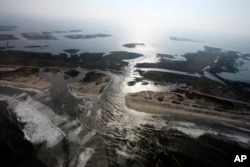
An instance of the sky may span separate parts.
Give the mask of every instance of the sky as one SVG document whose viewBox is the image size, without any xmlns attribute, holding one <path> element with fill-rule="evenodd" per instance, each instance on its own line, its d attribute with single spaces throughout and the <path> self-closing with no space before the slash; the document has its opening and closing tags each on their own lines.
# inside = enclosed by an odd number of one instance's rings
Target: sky
<svg viewBox="0 0 250 167">
<path fill-rule="evenodd" d="M 249 36 L 250 24 L 250 1 L 248 0 L 0 0 L 0 14 L 2 17 L 29 16 L 36 17 L 61 18 L 87 19 L 107 21 L 119 24 L 129 24 L 135 27 L 138 26 L 147 28 L 154 27 L 160 27 L 160 26 L 190 29 L 196 30 L 198 31 L 224 33 Z"/>
</svg>

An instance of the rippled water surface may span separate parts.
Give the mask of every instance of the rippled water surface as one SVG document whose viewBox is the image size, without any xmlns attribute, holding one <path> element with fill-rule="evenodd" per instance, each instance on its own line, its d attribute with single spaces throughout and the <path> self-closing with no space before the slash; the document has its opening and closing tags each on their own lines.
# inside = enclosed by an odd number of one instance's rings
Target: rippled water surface
<svg viewBox="0 0 250 167">
<path fill-rule="evenodd" d="M 96 101 L 88 97 L 80 97 L 70 93 L 66 84 L 81 80 L 88 71 L 84 69 L 78 68 L 81 73 L 75 78 L 64 80 L 62 73 L 55 74 L 41 72 L 42 77 L 53 85 L 50 90 L 40 91 L 29 89 L 21 89 L 10 87 L 0 86 L 0 107 L 2 111 L 0 120 L 2 137 L 3 149 L 10 150 L 24 158 L 18 159 L 18 163 L 31 163 L 35 166 L 41 166 L 45 165 L 53 167 L 84 166 L 115 166 L 133 167 L 148 166 L 230 166 L 230 153 L 235 150 L 250 150 L 250 130 L 244 127 L 236 127 L 228 124 L 212 121 L 206 121 L 180 116 L 174 116 L 169 114 L 157 115 L 134 111 L 126 107 L 124 97 L 126 93 L 146 90 L 159 91 L 168 91 L 178 88 L 177 84 L 163 86 L 155 85 L 149 81 L 148 85 L 143 86 L 139 83 L 131 87 L 126 84 L 135 77 L 139 77 L 135 67 L 135 63 L 152 62 L 160 61 L 155 57 L 157 53 L 177 54 L 177 58 L 184 59 L 179 55 L 189 52 L 195 52 L 202 49 L 204 45 L 213 43 L 214 39 L 196 39 L 207 41 L 207 43 L 183 43 L 169 40 L 169 36 L 162 36 L 162 40 L 150 41 L 133 41 L 121 33 L 117 33 L 119 29 L 110 30 L 106 25 L 93 28 L 84 25 L 73 27 L 80 24 L 72 24 L 72 26 L 65 26 L 63 30 L 78 28 L 83 29 L 83 33 L 105 33 L 113 35 L 109 38 L 76 41 L 63 38 L 63 34 L 56 34 L 58 41 L 31 41 L 23 38 L 20 33 L 32 31 L 35 25 L 28 27 L 20 26 L 16 32 L 10 32 L 21 39 L 11 42 L 19 50 L 23 50 L 44 52 L 44 49 L 23 49 L 28 45 L 51 45 L 45 50 L 54 53 L 61 53 L 65 49 L 78 49 L 82 52 L 108 52 L 116 50 L 126 50 L 144 54 L 144 56 L 130 61 L 128 66 L 121 75 L 105 72 L 113 78 Z M 132 50 L 121 46 L 130 42 L 145 42 L 146 46 L 141 46 Z M 58 30 L 56 26 L 45 30 L 41 27 L 36 28 L 37 32 Z M 217 41 L 215 45 L 228 47 L 232 45 Z M 22 155 L 21 149 L 28 153 L 32 152 L 33 154 Z M 243 47 L 242 52 L 248 52 L 249 47 Z M 12 164 L 8 157 L 3 161 Z M 5 41 L 1 41 L 0 46 L 5 45 Z M 22 147 L 23 141 L 28 146 Z M 183 72 L 182 75 L 192 75 Z M 136 34 L 130 33 L 136 38 Z M 198 74 L 191 74 L 197 77 Z M 153 69 L 158 71 L 163 69 Z M 8 133 L 5 128 L 9 129 Z"/>
<path fill-rule="evenodd" d="M 133 66 L 137 60 L 142 61 L 142 57 L 130 62 L 130 64 L 122 75 L 107 73 L 113 77 L 111 81 L 99 98 L 95 101 L 87 97 L 79 97 L 68 92 L 67 83 L 79 80 L 84 77 L 87 71 L 83 69 L 77 69 L 81 71 L 79 76 L 70 80 L 63 80 L 63 74 L 42 73 L 43 77 L 52 83 L 52 88 L 44 92 L 6 87 L 0 87 L 0 101 L 5 103 L 1 108 L 7 107 L 7 110 L 17 117 L 18 121 L 25 124 L 17 126 L 23 129 L 24 136 L 28 141 L 38 146 L 37 151 L 37 158 L 45 164 L 49 166 L 161 166 L 198 166 L 202 165 L 209 166 L 229 166 L 230 151 L 241 149 L 249 149 L 250 141 L 250 131 L 242 127 L 237 127 L 227 124 L 210 121 L 206 122 L 167 114 L 163 115 L 156 115 L 139 112 L 129 109 L 125 106 L 124 95 L 128 92 L 134 92 L 135 88 L 127 86 L 127 81 L 134 77 Z M 149 84 L 146 89 L 157 91 L 168 91 L 174 89 L 174 86 L 157 87 L 153 84 Z M 142 89 L 138 86 L 138 91 Z"/>
</svg>

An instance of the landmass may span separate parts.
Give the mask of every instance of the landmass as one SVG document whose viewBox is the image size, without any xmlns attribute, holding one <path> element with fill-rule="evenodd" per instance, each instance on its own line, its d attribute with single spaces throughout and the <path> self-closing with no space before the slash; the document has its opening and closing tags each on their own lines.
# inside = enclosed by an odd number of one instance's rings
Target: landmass
<svg viewBox="0 0 250 167">
<path fill-rule="evenodd" d="M 67 31 L 63 31 L 57 30 L 58 31 L 54 31 L 54 33 L 67 33 Z"/>
<path fill-rule="evenodd" d="M 48 45 L 32 45 L 28 46 L 25 46 L 25 48 L 45 48 L 50 46 Z"/>
<path fill-rule="evenodd" d="M 76 70 L 72 69 L 69 70 L 64 72 L 64 78 L 65 80 L 69 79 L 73 77 L 77 77 L 80 72 Z"/>
<path fill-rule="evenodd" d="M 0 67 L 0 85 L 9 85 L 14 87 L 23 88 L 32 88 L 40 90 L 44 90 L 49 88 L 50 87 L 50 83 L 44 80 L 41 76 L 38 67 L 10 67 L 4 66 L 6 67 L 1 66 L 3 67 Z"/>
<path fill-rule="evenodd" d="M 70 39 L 86 39 L 99 38 L 106 37 L 110 37 L 113 35 L 103 34 L 94 34 L 90 35 L 69 35 L 63 36 Z"/>
<path fill-rule="evenodd" d="M 189 53 L 182 56 L 187 59 L 184 61 L 176 61 L 173 55 L 163 54 L 156 54 L 161 58 L 159 63 L 140 63 L 136 65 L 140 77 L 136 77 L 134 80 L 127 82 L 128 86 L 134 86 L 137 82 L 141 82 L 141 85 L 148 85 L 149 81 L 154 83 L 155 85 L 170 86 L 174 84 L 179 86 L 175 89 L 168 92 L 152 92 L 148 91 L 126 94 L 125 99 L 127 107 L 140 111 L 156 114 L 162 114 L 185 115 L 207 119 L 211 119 L 240 124 L 248 126 L 250 121 L 249 111 L 250 107 L 249 83 L 243 83 L 239 81 L 231 81 L 218 75 L 221 72 L 238 72 L 240 64 L 236 63 L 238 59 L 249 60 L 249 55 L 240 54 L 236 52 L 230 51 L 225 52 L 217 48 L 212 48 L 206 47 L 204 51 L 200 51 L 196 53 Z M 81 67 L 89 69 L 98 69 L 121 73 L 124 68 L 128 64 L 125 60 L 139 58 L 142 54 L 120 51 L 115 51 L 108 54 L 100 53 L 80 53 L 76 55 L 77 49 L 69 49 L 68 52 L 72 54 L 70 58 L 65 54 L 54 55 L 50 53 L 40 53 L 20 51 L 0 51 L 0 64 L 5 65 L 0 70 L 0 84 L 24 88 L 33 88 L 43 90 L 50 87 L 50 83 L 42 79 L 39 72 L 41 67 L 45 67 L 44 72 L 61 73 L 60 67 Z M 71 83 L 67 86 L 70 92 L 79 96 L 88 96 L 96 99 L 103 91 L 111 79 L 110 76 L 100 72 L 93 71 L 86 74 L 84 78 L 78 82 Z M 77 77 L 80 72 L 74 69 L 64 71 L 64 79 L 66 80 L 73 77 Z M 217 79 L 213 80 L 205 76 L 205 72 L 209 72 Z M 169 72 L 163 70 L 174 70 L 174 72 Z M 160 66 L 163 71 L 157 71 Z M 31 67 L 18 67 L 22 65 Z"/>
<path fill-rule="evenodd" d="M 22 36 L 27 39 L 32 40 L 57 40 L 57 38 L 47 33 L 21 33 Z"/>
<path fill-rule="evenodd" d="M 138 46 L 144 46 L 146 44 L 142 43 L 126 43 L 128 44 L 123 44 L 124 47 L 130 48 L 134 48 Z"/>
<path fill-rule="evenodd" d="M 242 62 L 243 64 L 239 64 L 236 62 L 240 59 L 247 61 L 249 60 L 250 56 L 249 54 L 243 54 L 239 55 L 239 53 L 234 51 L 224 51 L 220 50 L 222 49 L 205 46 L 205 50 L 203 51 L 199 51 L 195 53 L 187 53 L 181 56 L 185 59 L 185 61 L 181 60 L 173 60 L 165 59 L 166 53 L 163 57 L 162 53 L 157 55 L 161 57 L 160 62 L 156 63 L 139 63 L 135 66 L 137 67 L 144 68 L 158 68 L 171 70 L 202 74 L 205 69 L 209 72 L 213 74 L 218 74 L 222 72 L 229 72 L 234 73 L 239 71 L 239 67 L 244 64 L 244 62 Z M 175 56 L 171 55 L 166 56 L 171 59 L 175 58 Z"/>
<path fill-rule="evenodd" d="M 129 64 L 122 60 L 134 58 L 142 56 L 142 54 L 135 53 L 122 51 L 112 52 L 106 55 L 103 53 L 85 53 L 73 54 L 69 57 L 65 54 L 62 53 L 58 55 L 56 55 L 49 53 L 28 52 L 26 51 L 16 51 L 8 50 L 6 51 L 0 50 L 0 65 L 6 65 L 29 66 L 52 67 L 58 66 L 57 67 L 79 67 L 90 69 L 94 69 L 107 70 L 112 71 L 117 73 L 121 73 L 124 68 Z"/>
<path fill-rule="evenodd" d="M 78 29 L 74 29 L 76 30 L 69 30 L 69 32 L 82 32 L 82 30 Z"/>
<path fill-rule="evenodd" d="M 0 31 L 12 31 L 17 30 L 15 29 L 19 26 L 0 26 Z"/>
<path fill-rule="evenodd" d="M 138 111 L 151 113 L 154 114 L 164 114 L 179 115 L 191 117 L 198 117 L 202 119 L 207 119 L 218 120 L 224 122 L 229 122 L 235 124 L 246 126 L 250 126 L 250 122 L 249 111 L 250 103 L 246 102 L 235 101 L 210 95 L 208 95 L 186 89 L 175 90 L 177 91 L 167 92 L 158 92 L 146 91 L 135 93 L 130 93 L 125 96 L 126 106 Z"/>
<path fill-rule="evenodd" d="M 187 53 L 182 56 L 187 60 L 175 60 L 175 56 L 166 54 L 158 54 L 156 55 L 162 59 L 157 63 L 138 63 L 136 66 L 140 77 L 128 82 L 128 86 L 132 86 L 139 82 L 145 82 L 150 81 L 157 85 L 169 87 L 172 85 L 180 85 L 172 90 L 171 89 L 167 92 L 156 92 L 146 91 L 134 93 L 130 93 L 125 96 L 125 100 L 127 107 L 138 111 L 156 114 L 163 114 L 180 115 L 192 117 L 198 117 L 204 119 L 211 119 L 246 126 L 250 126 L 250 94 L 250 82 L 230 80 L 222 75 L 221 72 L 237 73 L 241 70 L 242 66 L 249 61 L 250 54 L 241 54 L 238 52 L 221 50 L 223 49 L 205 46 L 205 50 L 194 53 Z"/>
<path fill-rule="evenodd" d="M 58 67 L 46 67 L 44 70 L 44 72 L 50 72 L 54 74 L 56 74 L 60 72 L 60 68 Z"/>
<path fill-rule="evenodd" d="M 176 41 L 181 41 L 194 42 L 205 42 L 203 41 L 197 40 L 185 38 L 175 37 L 171 37 L 168 39 Z"/>
<path fill-rule="evenodd" d="M 229 122 L 240 125 L 250 125 L 250 116 L 249 112 L 250 106 L 250 100 L 249 93 L 242 89 L 237 88 L 233 85 L 223 84 L 219 82 L 211 80 L 205 77 L 197 77 L 179 74 L 155 71 L 140 71 L 142 78 L 136 82 L 144 82 L 141 80 L 152 81 L 157 85 L 167 86 L 178 85 L 174 90 L 167 92 L 156 92 L 146 91 L 134 93 L 130 93 L 125 96 L 125 100 L 127 107 L 138 111 L 151 113 L 154 114 L 164 114 L 179 115 L 193 117 L 198 117 L 202 119 L 209 119 L 218 120 L 224 122 Z M 250 85 L 245 85 L 245 88 L 250 87 Z M 127 83 L 132 85 L 132 82 Z"/>
<path fill-rule="evenodd" d="M 42 34 L 44 34 L 48 35 L 54 33 L 52 32 L 42 32 Z"/>
<path fill-rule="evenodd" d="M 7 40 L 17 40 L 18 38 L 13 35 L 7 34 L 0 34 L 0 41 Z"/>
<path fill-rule="evenodd" d="M 102 93 L 104 89 L 110 81 L 111 79 L 111 77 L 105 74 L 97 72 L 88 72 L 85 77 L 81 80 L 79 82 L 71 83 L 68 86 L 70 92 L 74 93 L 79 96 L 86 96 L 94 98 L 96 98 Z"/>
<path fill-rule="evenodd" d="M 158 52 L 157 57 L 160 58 L 160 61 L 165 61 L 162 59 L 170 59 L 170 60 L 174 59 L 174 56 L 173 55 L 165 54 L 159 54 Z"/>
</svg>

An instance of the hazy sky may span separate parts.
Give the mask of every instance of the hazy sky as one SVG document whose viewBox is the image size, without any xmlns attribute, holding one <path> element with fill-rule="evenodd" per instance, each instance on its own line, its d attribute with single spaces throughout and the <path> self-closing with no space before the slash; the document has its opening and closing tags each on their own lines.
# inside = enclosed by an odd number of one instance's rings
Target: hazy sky
<svg viewBox="0 0 250 167">
<path fill-rule="evenodd" d="M 37 17 L 35 16 L 69 18 L 83 18 L 101 20 L 134 25 L 139 25 L 147 27 L 154 26 L 169 26 L 204 31 L 220 32 L 236 34 L 241 34 L 249 36 L 250 24 L 250 1 L 248 0 L 152 0 L 148 1 L 144 0 L 0 0 L 0 14 L 5 17 L 19 15 L 23 16 L 27 15 Z"/>
</svg>

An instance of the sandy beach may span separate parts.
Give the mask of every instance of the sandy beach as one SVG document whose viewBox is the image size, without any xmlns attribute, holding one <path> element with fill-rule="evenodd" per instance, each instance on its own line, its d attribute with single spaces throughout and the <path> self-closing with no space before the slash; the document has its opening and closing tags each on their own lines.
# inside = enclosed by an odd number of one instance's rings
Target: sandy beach
<svg viewBox="0 0 250 167">
<path fill-rule="evenodd" d="M 68 84 L 68 87 L 70 92 L 75 94 L 78 96 L 87 96 L 93 98 L 97 98 L 103 91 L 111 79 L 110 77 L 102 73 L 92 72 L 90 72 L 86 74 L 85 78 L 78 82 L 76 82 Z"/>
<path fill-rule="evenodd" d="M 0 85 L 9 85 L 14 87 L 23 88 L 31 88 L 41 90 L 45 90 L 49 88 L 51 86 L 49 82 L 45 81 L 40 75 L 39 72 L 39 68 L 32 67 L 28 67 L 10 68 L 2 67 L 0 70 Z"/>
<path fill-rule="evenodd" d="M 225 107 L 229 103 L 224 104 L 221 102 L 213 100 L 209 100 L 204 97 L 193 97 L 191 98 L 186 96 L 186 94 L 173 92 L 162 92 L 142 91 L 144 92 L 132 93 L 128 93 L 125 97 L 126 106 L 137 111 L 155 114 L 168 114 L 185 116 L 209 120 L 214 120 L 223 122 L 227 122 L 239 125 L 246 126 L 250 126 L 250 118 L 247 114 L 249 107 L 245 106 L 245 107 L 236 108 L 230 107 L 232 108 Z M 242 115 L 246 115 L 245 117 Z"/>
</svg>

